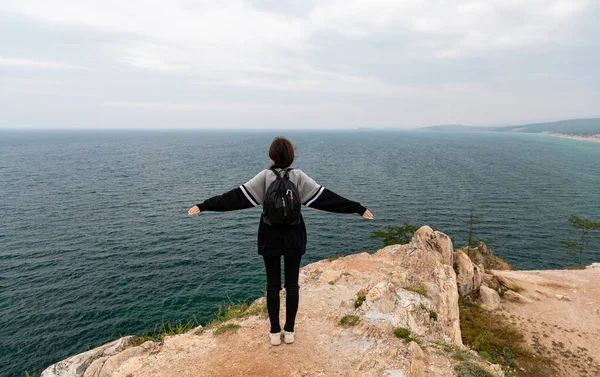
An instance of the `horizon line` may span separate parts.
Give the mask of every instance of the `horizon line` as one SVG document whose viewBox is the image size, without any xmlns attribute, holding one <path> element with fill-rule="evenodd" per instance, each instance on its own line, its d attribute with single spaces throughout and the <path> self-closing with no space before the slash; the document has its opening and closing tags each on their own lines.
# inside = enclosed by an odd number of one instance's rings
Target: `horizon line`
<svg viewBox="0 0 600 377">
<path fill-rule="evenodd" d="M 448 123 L 429 125 L 405 127 L 383 126 L 370 126 L 327 128 L 305 128 L 295 127 L 283 129 L 268 127 L 263 128 L 259 127 L 205 128 L 188 128 L 146 127 L 122 128 L 100 127 L 85 128 L 63 127 L 33 127 L 29 126 L 19 127 L 4 127 L 0 126 L 0 131 L 343 131 L 353 130 L 356 131 L 384 131 L 388 130 L 395 131 L 404 131 L 425 129 L 434 127 L 451 126 L 456 126 L 474 128 L 507 127 L 512 127 L 537 124 L 552 123 L 581 120 L 592 120 L 596 119 L 600 120 L 600 116 L 596 117 L 590 117 L 572 118 L 548 121 L 524 122 L 510 124 L 480 125 L 471 125 L 459 123 Z"/>
</svg>

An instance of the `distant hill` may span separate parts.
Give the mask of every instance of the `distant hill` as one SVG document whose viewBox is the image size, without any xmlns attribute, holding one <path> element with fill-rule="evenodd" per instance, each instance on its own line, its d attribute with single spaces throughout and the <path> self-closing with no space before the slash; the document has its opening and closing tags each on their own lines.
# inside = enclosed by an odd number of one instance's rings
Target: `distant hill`
<svg viewBox="0 0 600 377">
<path fill-rule="evenodd" d="M 570 135 L 585 136 L 597 135 L 600 134 L 600 118 L 593 118 L 589 119 L 579 119 L 565 120 L 553 122 L 539 123 L 498 127 L 476 127 L 460 125 L 442 125 L 423 128 L 432 131 L 461 132 L 468 131 L 484 131 L 507 132 L 545 133 L 558 133 Z"/>
<path fill-rule="evenodd" d="M 565 120 L 554 122 L 529 124 L 517 126 L 499 127 L 492 131 L 509 132 L 516 132 L 539 133 L 547 132 L 554 133 L 559 133 L 571 135 L 591 136 L 592 135 L 600 134 L 600 118 L 594 118 L 590 119 L 581 119 Z"/>
</svg>

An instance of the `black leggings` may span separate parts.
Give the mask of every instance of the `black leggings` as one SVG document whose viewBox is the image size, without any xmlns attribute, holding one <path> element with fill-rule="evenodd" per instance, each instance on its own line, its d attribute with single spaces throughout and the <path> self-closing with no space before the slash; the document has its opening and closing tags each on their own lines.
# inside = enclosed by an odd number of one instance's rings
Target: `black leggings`
<svg viewBox="0 0 600 377">
<path fill-rule="evenodd" d="M 266 269 L 267 281 L 267 307 L 271 325 L 270 333 L 277 333 L 281 331 L 279 318 L 280 304 L 280 299 L 279 292 L 281 289 L 281 256 L 263 256 Z M 301 256 L 284 256 L 285 287 L 286 291 L 286 322 L 283 330 L 290 332 L 294 331 L 295 320 L 297 312 L 299 300 L 299 290 L 298 281 Z"/>
</svg>

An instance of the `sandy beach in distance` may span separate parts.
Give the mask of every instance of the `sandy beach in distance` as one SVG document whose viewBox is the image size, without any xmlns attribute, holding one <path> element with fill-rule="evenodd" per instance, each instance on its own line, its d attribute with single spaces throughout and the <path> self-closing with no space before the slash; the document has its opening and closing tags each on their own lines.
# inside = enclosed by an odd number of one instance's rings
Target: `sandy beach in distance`
<svg viewBox="0 0 600 377">
<path fill-rule="evenodd" d="M 600 142 L 600 134 L 598 134 L 591 136 L 582 136 L 565 134 L 559 133 L 543 132 L 542 134 L 548 135 L 551 136 L 563 138 L 572 139 L 585 141 Z"/>
</svg>

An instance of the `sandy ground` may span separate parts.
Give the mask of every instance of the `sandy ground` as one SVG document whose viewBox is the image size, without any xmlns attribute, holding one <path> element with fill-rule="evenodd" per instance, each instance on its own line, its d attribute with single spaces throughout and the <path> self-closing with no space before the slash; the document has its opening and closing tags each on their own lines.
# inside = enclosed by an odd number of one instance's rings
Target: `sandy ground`
<svg viewBox="0 0 600 377">
<path fill-rule="evenodd" d="M 161 377 L 212 376 L 216 377 L 247 376 L 390 376 L 404 377 L 410 363 L 406 347 L 397 339 L 386 339 L 390 347 L 382 347 L 382 340 L 366 336 L 360 326 L 346 330 L 337 324 L 345 311 L 351 312 L 351 304 L 360 287 L 325 285 L 316 289 L 301 290 L 301 302 L 296 324 L 296 341 L 291 345 L 270 346 L 268 335 L 269 328 L 268 319 L 256 316 L 238 322 L 243 326 L 235 333 L 228 333 L 218 336 L 209 335 L 197 336 L 182 335 L 167 339 L 161 351 L 144 359 L 133 359 L 124 364 L 114 376 L 129 377 Z M 387 370 L 370 371 L 369 364 L 382 357 L 390 357 L 396 361 L 387 366 Z M 452 365 L 448 365 L 443 375 L 450 375 Z M 282 326 L 284 309 L 282 304 Z"/>
<path fill-rule="evenodd" d="M 309 282 L 301 283 L 300 303 L 296 324 L 296 341 L 292 344 L 270 345 L 268 336 L 269 326 L 268 318 L 255 316 L 233 321 L 243 326 L 235 333 L 227 333 L 215 336 L 212 330 L 206 330 L 199 336 L 187 334 L 167 338 L 163 346 L 148 355 L 127 359 L 112 376 L 117 377 L 193 377 L 206 376 L 217 377 L 250 376 L 269 377 L 273 376 L 304 377 L 315 376 L 384 377 L 407 377 L 414 357 L 407 344 L 393 335 L 393 327 L 375 326 L 361 320 L 356 326 L 347 328 L 340 325 L 340 319 L 345 315 L 355 314 L 354 303 L 358 293 L 379 271 L 385 262 L 375 263 L 370 256 L 358 255 L 333 262 L 319 262 L 313 270 L 337 264 L 340 270 L 325 272 Z M 433 344 L 425 350 L 427 356 L 423 365 L 426 376 L 450 377 L 455 375 L 453 368 L 457 362 Z M 282 295 L 281 321 L 283 326 L 285 309 L 282 304 L 286 301 Z"/>
<path fill-rule="evenodd" d="M 555 360 L 561 376 L 600 376 L 600 265 L 596 264 L 597 267 L 583 270 L 511 271 L 494 271 L 494 274 L 509 278 L 523 288 L 522 295 L 531 299 L 532 303 L 518 303 L 502 301 L 500 312 L 504 314 L 525 333 L 528 342 L 536 354 Z"/>
</svg>

